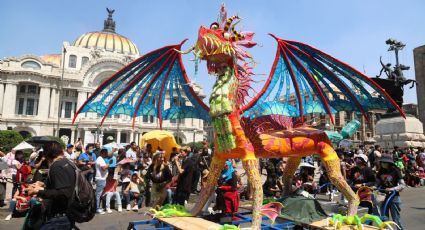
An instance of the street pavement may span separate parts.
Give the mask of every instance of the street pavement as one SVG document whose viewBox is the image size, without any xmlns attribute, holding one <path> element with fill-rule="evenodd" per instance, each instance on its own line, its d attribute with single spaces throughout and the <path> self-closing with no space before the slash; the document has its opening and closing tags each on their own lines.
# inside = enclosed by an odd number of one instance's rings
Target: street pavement
<svg viewBox="0 0 425 230">
<path fill-rule="evenodd" d="M 420 187 L 418 188 L 407 188 L 401 193 L 402 205 L 402 220 L 405 225 L 405 229 L 410 230 L 421 230 L 425 229 L 425 187 Z M 147 210 L 145 207 L 137 212 L 133 211 L 123 211 L 121 214 L 115 211 L 111 214 L 97 215 L 95 217 L 91 222 L 87 223 L 79 224 L 78 227 L 83 230 L 87 229 L 94 230 L 98 229 L 111 230 L 123 230 L 127 229 L 128 223 L 131 221 L 150 219 L 150 217 L 145 214 Z M 7 215 L 7 209 L 2 208 L 0 211 L 0 230 L 9 230 L 20 229 L 23 222 L 23 218 L 14 218 L 9 221 L 4 221 L 4 217 Z M 196 195 L 192 195 L 193 200 L 196 201 Z"/>
</svg>

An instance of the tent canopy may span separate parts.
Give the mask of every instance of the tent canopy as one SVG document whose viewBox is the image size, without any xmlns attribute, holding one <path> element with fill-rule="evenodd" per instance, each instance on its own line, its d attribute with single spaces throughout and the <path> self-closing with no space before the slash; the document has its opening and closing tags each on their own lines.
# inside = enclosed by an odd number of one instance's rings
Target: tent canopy
<svg viewBox="0 0 425 230">
<path fill-rule="evenodd" d="M 147 144 L 151 144 L 154 151 L 158 149 L 158 147 L 165 151 L 165 156 L 166 160 L 169 160 L 172 150 L 173 146 L 180 150 L 180 146 L 176 143 L 173 133 L 167 131 L 161 130 L 154 130 L 144 134 L 141 139 L 141 145 L 143 146 Z"/>
<path fill-rule="evenodd" d="M 35 147 L 30 144 L 24 141 L 22 142 L 13 148 L 13 150 L 17 151 L 18 150 L 32 149 Z"/>
</svg>

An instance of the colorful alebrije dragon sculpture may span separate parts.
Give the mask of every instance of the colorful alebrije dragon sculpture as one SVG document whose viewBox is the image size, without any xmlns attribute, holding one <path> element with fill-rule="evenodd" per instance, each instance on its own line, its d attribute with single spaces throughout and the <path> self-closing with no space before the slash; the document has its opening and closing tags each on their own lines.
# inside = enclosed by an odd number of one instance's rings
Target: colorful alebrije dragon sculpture
<svg viewBox="0 0 425 230">
<path fill-rule="evenodd" d="M 305 116 L 315 113 L 328 114 L 333 124 L 333 113 L 341 111 L 352 111 L 360 113 L 368 118 L 367 110 L 376 109 L 396 108 L 404 116 L 402 111 L 384 90 L 366 76 L 348 65 L 313 47 L 296 41 L 284 40 L 272 35 L 277 42 L 277 51 L 270 74 L 263 88 L 249 102 L 245 103 L 251 89 L 252 65 L 252 56 L 245 50 L 256 45 L 253 41 L 254 32 L 238 32 L 234 27 L 241 19 L 237 16 L 227 17 L 227 13 L 223 5 L 217 21 L 208 27 L 200 26 L 197 43 L 186 52 L 180 51 L 183 43 L 163 47 L 148 53 L 130 63 L 101 84 L 80 108 L 76 113 L 93 112 L 103 115 L 102 125 L 106 117 L 114 115 L 125 115 L 133 118 L 133 128 L 137 116 L 154 116 L 158 118 L 160 129 L 164 120 L 173 120 L 187 118 L 202 119 L 212 123 L 215 135 L 215 151 L 207 184 L 202 190 L 198 202 L 191 211 L 195 215 L 199 213 L 212 192 L 226 159 L 240 158 L 247 173 L 249 182 L 253 192 L 253 208 L 252 229 L 259 229 L 261 224 L 260 208 L 262 204 L 263 194 L 257 159 L 289 157 L 284 179 L 285 195 L 290 192 L 291 179 L 303 156 L 314 154 L 320 155 L 331 181 L 343 194 L 349 200 L 348 215 L 355 215 L 357 211 L 358 199 L 341 175 L 339 159 L 324 131 L 308 127 L 304 124 Z M 209 74 L 216 76 L 216 82 L 209 100 L 210 108 L 205 105 L 202 100 L 195 92 L 183 66 L 182 54 L 193 52 L 198 59 L 206 61 Z"/>
</svg>

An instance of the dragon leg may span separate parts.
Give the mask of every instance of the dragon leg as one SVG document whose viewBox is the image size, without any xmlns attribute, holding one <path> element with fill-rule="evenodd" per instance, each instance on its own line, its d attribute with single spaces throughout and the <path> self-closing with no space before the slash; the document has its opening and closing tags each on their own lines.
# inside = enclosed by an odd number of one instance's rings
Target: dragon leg
<svg viewBox="0 0 425 230">
<path fill-rule="evenodd" d="M 341 171 L 340 161 L 336 153 L 329 143 L 321 142 L 318 144 L 319 148 L 319 152 L 327 172 L 330 180 L 334 186 L 336 186 L 339 191 L 346 197 L 349 202 L 348 207 L 348 215 L 351 216 L 356 215 L 359 202 L 359 198 L 353 191 L 343 177 Z"/>
<path fill-rule="evenodd" d="M 263 192 L 261 180 L 261 177 L 259 173 L 258 161 L 255 159 L 245 159 L 247 160 L 243 160 L 243 166 L 247 173 L 248 179 L 248 180 L 252 186 L 253 192 L 253 202 L 252 206 L 253 210 L 252 217 L 252 229 L 256 230 L 260 229 L 262 217 L 261 216 L 260 210 L 262 206 L 263 196 Z"/>
<path fill-rule="evenodd" d="M 199 195 L 198 201 L 192 209 L 191 212 L 194 216 L 198 215 L 201 211 L 212 192 L 214 192 L 215 185 L 216 185 L 220 174 L 223 168 L 225 163 L 225 159 L 218 159 L 217 157 L 213 157 L 210 167 L 210 170 L 206 184 L 201 190 L 200 197 Z"/>
<path fill-rule="evenodd" d="M 287 196 L 291 194 L 292 192 L 292 186 L 293 176 L 298 167 L 300 163 L 301 159 L 300 157 L 289 157 L 287 161 L 283 174 L 283 185 L 284 187 L 283 196 Z"/>
</svg>

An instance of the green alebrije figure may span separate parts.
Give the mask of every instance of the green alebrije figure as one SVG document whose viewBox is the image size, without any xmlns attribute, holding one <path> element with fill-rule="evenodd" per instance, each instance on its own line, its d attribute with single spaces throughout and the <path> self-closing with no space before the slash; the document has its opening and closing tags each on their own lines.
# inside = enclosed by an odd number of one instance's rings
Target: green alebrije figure
<svg viewBox="0 0 425 230">
<path fill-rule="evenodd" d="M 210 114 L 212 118 L 213 127 L 216 135 L 217 143 L 219 151 L 222 152 L 230 151 L 232 149 L 236 147 L 235 139 L 232 134 L 232 127 L 229 118 L 227 117 L 234 109 L 234 102 L 232 101 L 235 97 L 234 93 L 236 89 L 235 88 L 236 79 L 231 68 L 225 67 L 222 72 L 215 84 L 209 101 L 210 103 Z"/>
<path fill-rule="evenodd" d="M 356 215 L 352 216 L 344 216 L 340 214 L 335 214 L 329 219 L 329 223 L 333 226 L 334 226 L 338 229 L 342 228 L 343 223 L 345 225 L 356 225 L 357 229 L 363 229 L 363 224 L 367 221 L 372 221 L 375 225 L 379 227 L 379 229 L 384 229 L 388 226 L 391 230 L 392 229 L 391 225 L 395 225 L 398 229 L 400 227 L 392 221 L 389 221 L 383 222 L 378 216 L 367 214 L 360 218 L 360 217 Z"/>
<path fill-rule="evenodd" d="M 237 230 L 241 229 L 239 227 L 234 225 L 225 224 L 218 229 L 220 230 Z"/>
<path fill-rule="evenodd" d="M 167 204 L 166 204 L 158 210 L 152 209 L 149 211 L 151 212 L 157 217 L 161 218 L 162 217 L 179 217 L 192 216 L 192 215 L 189 211 L 185 209 L 185 207 L 181 205 Z"/>
</svg>

